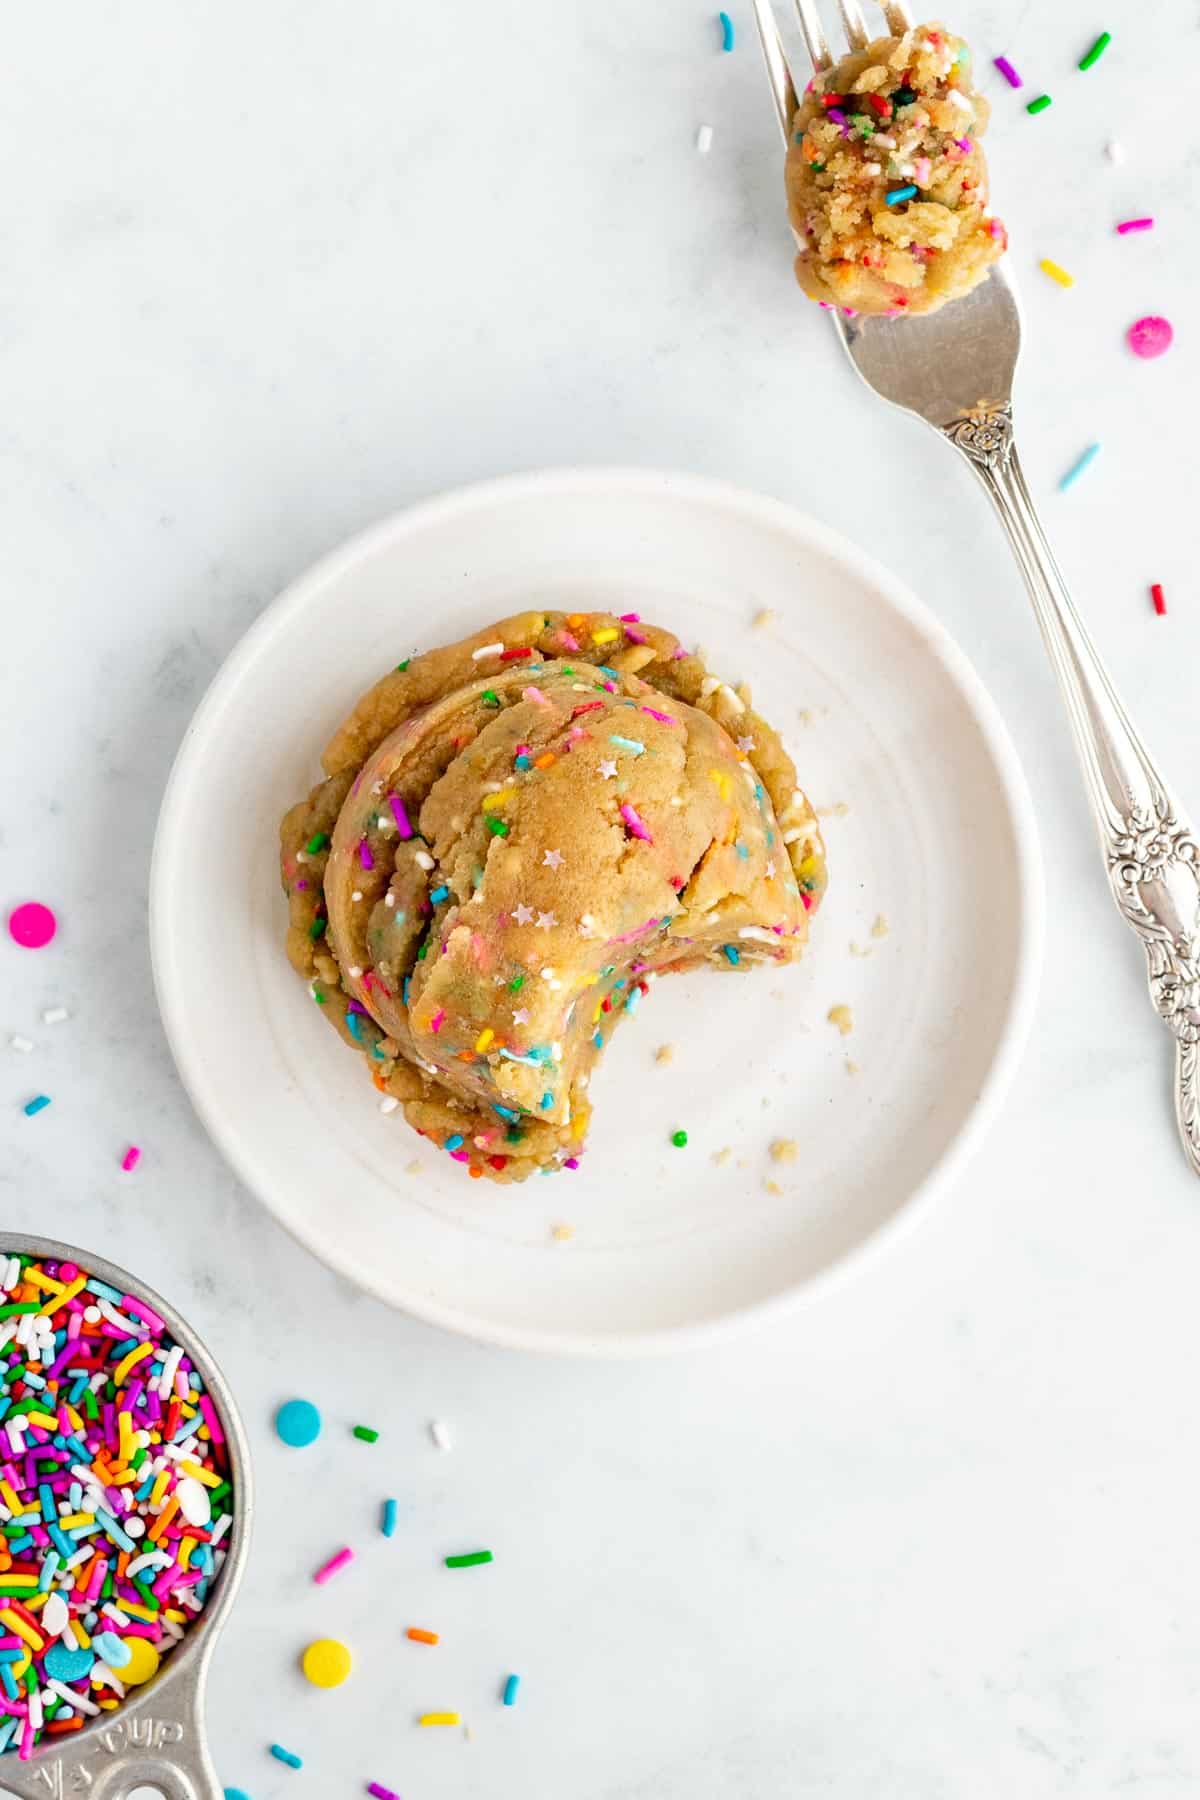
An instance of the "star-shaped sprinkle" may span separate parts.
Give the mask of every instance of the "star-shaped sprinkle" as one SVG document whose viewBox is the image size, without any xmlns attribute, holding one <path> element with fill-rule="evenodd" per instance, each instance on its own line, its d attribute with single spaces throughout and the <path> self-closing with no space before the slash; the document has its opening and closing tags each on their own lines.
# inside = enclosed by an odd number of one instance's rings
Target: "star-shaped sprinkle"
<svg viewBox="0 0 1200 1800">
<path fill-rule="evenodd" d="M 563 860 L 562 851 L 555 849 L 547 849 L 544 854 L 543 861 L 543 866 L 547 866 L 556 871 L 561 867 Z"/>
<path fill-rule="evenodd" d="M 594 921 L 591 915 L 583 914 L 579 922 L 578 929 L 578 934 L 584 937 L 589 937 L 593 934 L 594 928 Z"/>
<path fill-rule="evenodd" d="M 605 779 L 615 778 L 617 774 L 617 764 L 615 760 L 611 759 L 603 759 L 598 766 L 598 771 L 601 777 Z"/>
<path fill-rule="evenodd" d="M 529 1014 L 528 1009 L 523 1008 L 515 1009 L 512 1015 L 514 1025 L 523 1025 L 527 1023 L 529 1019 Z"/>
<path fill-rule="evenodd" d="M 747 753 L 756 747 L 755 742 L 750 736 L 741 736 L 736 740 L 739 751 Z"/>
<path fill-rule="evenodd" d="M 513 917 L 516 923 L 520 925 L 526 925 L 532 922 L 534 915 L 533 910 L 523 903 L 514 908 Z"/>
<path fill-rule="evenodd" d="M 773 878 L 776 872 L 776 865 L 774 859 L 768 858 L 765 867 L 766 877 Z"/>
<path fill-rule="evenodd" d="M 553 911 L 539 911 L 536 923 L 536 928 L 547 930 L 557 925 L 558 921 Z"/>
</svg>

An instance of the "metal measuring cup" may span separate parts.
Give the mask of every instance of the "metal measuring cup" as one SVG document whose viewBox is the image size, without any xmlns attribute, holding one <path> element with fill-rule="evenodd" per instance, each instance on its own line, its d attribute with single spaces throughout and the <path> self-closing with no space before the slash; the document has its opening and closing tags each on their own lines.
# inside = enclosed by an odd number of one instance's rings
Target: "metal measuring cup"
<svg viewBox="0 0 1200 1800">
<path fill-rule="evenodd" d="M 111 1262 L 64 1243 L 20 1233 L 0 1232 L 0 1256 L 22 1253 L 58 1262 L 70 1261 L 114 1287 L 149 1303 L 201 1373 L 227 1438 L 233 1486 L 233 1522 L 225 1560 L 212 1599 L 148 1684 L 129 1693 L 116 1709 L 92 1719 L 61 1743 L 43 1742 L 26 1762 L 9 1753 L 0 1757 L 0 1787 L 26 1800 L 67 1800 L 71 1796 L 88 1796 L 88 1800 L 151 1800 L 224 1800 L 206 1742 L 203 1705 L 207 1673 L 218 1634 L 233 1603 L 248 1551 L 253 1502 L 249 1450 L 245 1432 L 224 1376 L 195 1331 L 151 1288 Z"/>
</svg>

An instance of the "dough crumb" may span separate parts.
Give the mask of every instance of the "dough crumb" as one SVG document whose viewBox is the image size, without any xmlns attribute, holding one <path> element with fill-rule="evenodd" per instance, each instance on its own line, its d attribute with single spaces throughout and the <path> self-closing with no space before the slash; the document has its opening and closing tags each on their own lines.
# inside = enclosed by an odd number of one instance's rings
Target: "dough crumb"
<svg viewBox="0 0 1200 1800">
<path fill-rule="evenodd" d="M 670 1043 L 663 1043 L 655 1052 L 655 1062 L 660 1066 L 668 1066 L 673 1062 L 675 1051 L 674 1045 Z"/>
<path fill-rule="evenodd" d="M 798 712 L 798 718 L 801 726 L 806 728 L 811 727 L 814 722 L 815 715 L 811 708 L 801 708 Z"/>
<path fill-rule="evenodd" d="M 780 1184 L 774 1180 L 769 1178 L 764 1180 L 763 1185 L 765 1191 L 774 1196 L 781 1196 L 784 1191 Z"/>
<path fill-rule="evenodd" d="M 414 1159 L 405 1165 L 405 1173 L 411 1175 L 420 1175 L 423 1171 L 423 1165 L 420 1160 Z"/>
<path fill-rule="evenodd" d="M 882 939 L 889 935 L 890 925 L 885 915 L 877 914 L 871 929 L 871 936 L 876 939 Z"/>
<path fill-rule="evenodd" d="M 848 803 L 844 801 L 839 802 L 824 806 L 818 806 L 815 810 L 818 817 L 825 818 L 833 817 L 840 818 L 847 816 L 850 810 Z"/>
<path fill-rule="evenodd" d="M 717 1165 L 722 1165 L 726 1163 L 730 1157 L 732 1153 L 731 1147 L 727 1146 L 713 1153 L 712 1158 L 713 1163 Z"/>
<path fill-rule="evenodd" d="M 799 1147 L 795 1139 L 781 1138 L 772 1141 L 769 1147 L 769 1153 L 773 1161 L 777 1163 L 790 1163 L 797 1160 Z"/>
<path fill-rule="evenodd" d="M 866 959 L 875 953 L 872 946 L 864 947 L 858 944 L 856 940 L 851 940 L 849 944 L 849 949 L 851 954 L 856 957 Z"/>
<path fill-rule="evenodd" d="M 827 1016 L 828 1022 L 836 1026 L 842 1036 L 850 1035 L 853 1030 L 853 1017 L 851 1007 L 843 1002 L 830 1007 Z"/>
<path fill-rule="evenodd" d="M 575 1236 L 575 1227 L 567 1223 L 557 1223 L 552 1228 L 551 1233 L 552 1239 L 556 1242 L 567 1242 Z"/>
<path fill-rule="evenodd" d="M 846 1073 L 851 1076 L 857 1076 L 860 1072 L 860 1066 L 852 1059 L 848 1057 L 845 1060 L 845 1065 Z"/>
<path fill-rule="evenodd" d="M 756 613 L 753 619 L 753 628 L 761 630 L 773 624 L 777 616 L 774 610 L 767 608 L 763 608 Z"/>
</svg>

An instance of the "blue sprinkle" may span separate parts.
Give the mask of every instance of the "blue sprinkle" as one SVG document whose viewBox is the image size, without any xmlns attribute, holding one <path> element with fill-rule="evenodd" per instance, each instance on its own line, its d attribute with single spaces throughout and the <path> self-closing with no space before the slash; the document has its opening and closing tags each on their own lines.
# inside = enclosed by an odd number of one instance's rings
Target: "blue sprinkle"
<svg viewBox="0 0 1200 1800">
<path fill-rule="evenodd" d="M 312 1402 L 302 1399 L 291 1399 L 279 1407 L 275 1420 L 276 1432 L 283 1443 L 289 1447 L 297 1448 L 306 1447 L 315 1441 L 320 1434 L 322 1422 L 319 1410 Z"/>
<path fill-rule="evenodd" d="M 749 851 L 747 846 L 740 842 L 735 843 L 735 849 L 740 859 L 744 860 L 748 860 L 749 856 Z"/>
<path fill-rule="evenodd" d="M 35 1116 L 51 1104 L 51 1098 L 41 1093 L 24 1104 L 23 1111 L 27 1117 Z"/>
<path fill-rule="evenodd" d="M 517 1121 L 520 1117 L 519 1111 L 504 1106 L 498 1103 L 493 1103 L 493 1109 L 502 1117 L 511 1121 Z"/>
<path fill-rule="evenodd" d="M 302 1758 L 294 1753 L 277 1744 L 269 1745 L 269 1751 L 272 1757 L 292 1768 L 298 1770 L 303 1767 Z"/>
<path fill-rule="evenodd" d="M 643 755 L 645 748 L 644 744 L 640 741 L 628 739 L 622 736 L 612 735 L 609 740 L 611 744 L 630 751 L 637 756 Z"/>
<path fill-rule="evenodd" d="M 724 955 L 732 966 L 737 966 L 740 961 L 740 953 L 736 947 L 727 944 L 722 947 Z"/>
<path fill-rule="evenodd" d="M 117 1671 L 132 1660 L 132 1652 L 126 1640 L 114 1632 L 106 1630 L 95 1635 L 92 1640 L 92 1647 L 96 1652 L 112 1670 Z"/>
<path fill-rule="evenodd" d="M 635 1012 L 641 997 L 641 990 L 635 987 L 631 989 L 624 1003 L 624 1010 L 631 1015 Z"/>
<path fill-rule="evenodd" d="M 388 1498 L 384 1503 L 381 1527 L 382 1534 L 386 1539 L 394 1536 L 397 1525 L 398 1502 L 393 1498 Z"/>
<path fill-rule="evenodd" d="M 1099 443 L 1094 443 L 1085 450 L 1075 463 L 1059 481 L 1058 486 L 1060 491 L 1067 491 L 1087 469 L 1099 453 L 1101 447 Z"/>
<path fill-rule="evenodd" d="M 448 897 L 450 891 L 447 885 L 441 885 L 430 893 L 430 899 L 432 904 L 439 904 Z"/>
<path fill-rule="evenodd" d="M 86 1291 L 95 1294 L 100 1297 L 107 1299 L 115 1304 L 121 1301 L 123 1297 L 118 1290 L 96 1278 L 88 1280 Z"/>
<path fill-rule="evenodd" d="M 601 1031 L 596 1031 L 593 1036 L 593 1044 L 598 1050 L 603 1048 L 603 1037 Z"/>
<path fill-rule="evenodd" d="M 463 1146 L 464 1140 L 462 1134 L 454 1134 L 445 1140 L 444 1147 L 447 1152 L 453 1152 L 458 1150 Z"/>
<path fill-rule="evenodd" d="M 22 1379 L 26 1386 L 31 1386 L 37 1389 L 44 1389 L 46 1385 L 44 1379 L 26 1367 L 22 1369 Z"/>
<path fill-rule="evenodd" d="M 345 1021 L 348 1031 L 357 1042 L 362 1043 L 362 1028 L 360 1016 L 348 1010 L 345 1015 Z"/>
<path fill-rule="evenodd" d="M 886 203 L 890 206 L 904 202 L 916 196 L 918 190 L 916 184 L 908 184 L 885 194 Z"/>
<path fill-rule="evenodd" d="M 9 1701 L 15 1702 L 18 1700 L 19 1694 L 15 1678 L 9 1663 L 0 1664 L 0 1678 Z"/>
<path fill-rule="evenodd" d="M 38 1590 L 42 1592 L 49 1592 L 52 1585 L 55 1572 L 60 1564 L 61 1559 L 58 1551 L 47 1551 L 43 1559 L 38 1580 Z"/>
<path fill-rule="evenodd" d="M 94 1651 L 90 1649 L 72 1650 L 57 1642 L 44 1652 L 43 1664 L 47 1672 L 53 1679 L 66 1683 L 83 1680 L 90 1674 L 96 1659 Z"/>
<path fill-rule="evenodd" d="M 722 33 L 722 42 L 721 47 L 723 52 L 728 53 L 733 51 L 735 43 L 735 31 L 733 22 L 728 13 L 720 10 L 718 17 Z"/>
<path fill-rule="evenodd" d="M 604 673 L 614 680 L 619 680 L 620 677 L 617 671 L 605 665 L 597 665 L 599 671 Z"/>
<path fill-rule="evenodd" d="M 503 1692 L 503 1704 L 507 1707 L 511 1707 L 515 1702 L 520 1683 L 520 1677 L 515 1674 L 510 1674 L 506 1681 Z"/>
<path fill-rule="evenodd" d="M 528 756 L 523 754 L 517 756 L 514 760 L 514 767 L 523 771 L 528 770 L 532 765 L 532 759 Z"/>
<path fill-rule="evenodd" d="M 541 1098 L 540 1104 L 543 1109 L 547 1109 L 552 1106 L 554 1097 L 552 1091 L 546 1091 Z"/>
<path fill-rule="evenodd" d="M 135 1550 L 135 1543 L 120 1526 L 115 1518 L 103 1508 L 95 1508 L 95 1517 L 98 1524 L 113 1543 L 123 1550 L 131 1551 Z M 80 1532 L 86 1532 L 89 1528 L 81 1527 Z"/>
</svg>

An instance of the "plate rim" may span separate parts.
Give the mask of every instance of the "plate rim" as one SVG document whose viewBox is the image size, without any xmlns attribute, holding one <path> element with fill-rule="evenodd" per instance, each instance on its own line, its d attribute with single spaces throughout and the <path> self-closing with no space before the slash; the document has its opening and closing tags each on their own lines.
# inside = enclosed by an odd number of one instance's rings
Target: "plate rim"
<svg viewBox="0 0 1200 1800">
<path fill-rule="evenodd" d="M 1041 982 L 1046 926 L 1043 859 L 1032 796 L 1006 721 L 967 655 L 927 604 L 876 558 L 792 503 L 723 479 L 644 465 L 557 465 L 466 483 L 410 503 L 347 538 L 299 572 L 269 601 L 222 661 L 187 723 L 165 785 L 155 828 L 149 875 L 148 933 L 154 988 L 162 1024 L 179 1080 L 209 1139 L 257 1203 L 317 1261 L 394 1310 L 491 1347 L 615 1359 L 697 1348 L 809 1306 L 854 1277 L 929 1214 L 935 1201 L 958 1177 L 992 1125 L 1015 1076 L 1030 1034 Z M 479 1321 L 419 1291 L 398 1294 L 351 1259 L 332 1254 L 271 1198 L 244 1143 L 245 1133 L 225 1130 L 219 1108 L 210 1100 L 202 1067 L 189 1049 L 184 1005 L 171 980 L 168 938 L 170 871 L 185 845 L 179 817 L 201 773 L 198 762 L 210 719 L 252 665 L 263 643 L 280 634 L 309 603 L 311 594 L 390 543 L 458 514 L 568 493 L 611 494 L 615 491 L 720 508 L 802 538 L 873 586 L 914 632 L 962 697 L 997 773 L 1018 851 L 1014 889 L 1020 905 L 1014 972 L 997 1044 L 978 1092 L 943 1151 L 887 1219 L 827 1267 L 784 1291 L 699 1322 L 599 1336 Z"/>
</svg>

